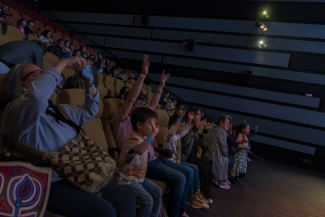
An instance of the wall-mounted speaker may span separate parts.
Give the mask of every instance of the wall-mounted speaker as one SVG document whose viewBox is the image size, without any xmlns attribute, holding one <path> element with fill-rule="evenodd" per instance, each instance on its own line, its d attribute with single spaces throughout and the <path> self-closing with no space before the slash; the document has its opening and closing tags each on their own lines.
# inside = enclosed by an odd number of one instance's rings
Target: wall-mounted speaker
<svg viewBox="0 0 325 217">
<path fill-rule="evenodd" d="M 194 49 L 195 44 L 195 40 L 193 39 L 188 39 L 187 42 L 187 50 L 189 51 L 193 51 Z"/>
<path fill-rule="evenodd" d="M 149 14 L 144 14 L 146 15 L 142 15 L 142 25 L 148 25 L 150 16 Z"/>
</svg>

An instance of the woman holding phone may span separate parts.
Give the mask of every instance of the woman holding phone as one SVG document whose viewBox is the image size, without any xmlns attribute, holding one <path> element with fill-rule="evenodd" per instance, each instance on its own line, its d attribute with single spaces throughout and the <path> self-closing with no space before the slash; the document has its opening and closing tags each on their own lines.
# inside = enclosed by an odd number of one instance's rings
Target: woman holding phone
<svg viewBox="0 0 325 217">
<path fill-rule="evenodd" d="M 51 104 L 48 100 L 58 84 L 60 84 L 62 79 L 61 73 L 66 67 L 75 69 L 79 71 L 85 68 L 87 64 L 85 59 L 81 57 L 74 57 L 60 60 L 57 64 L 48 68 L 44 71 L 37 66 L 32 64 L 19 64 L 13 67 L 5 77 L 4 87 L 4 94 L 6 98 L 11 100 L 4 110 L 2 124 L 2 132 L 14 141 L 33 147 L 45 152 L 51 152 L 59 149 L 78 136 L 75 128 L 57 118 L 60 114 L 55 105 Z M 94 193 L 85 192 L 78 189 L 61 177 L 55 172 L 53 172 L 47 209 L 51 212 L 66 216 L 114 216 L 131 217 L 135 216 L 136 206 L 136 200 L 133 192 L 112 182 L 110 182 L 100 190 L 101 197 Z M 82 77 L 85 88 L 85 101 L 83 105 L 76 106 L 66 105 L 60 105 L 67 113 L 72 121 L 81 126 L 82 126 L 92 119 L 97 113 L 99 109 L 99 94 L 93 83 L 93 78 Z"/>
</svg>

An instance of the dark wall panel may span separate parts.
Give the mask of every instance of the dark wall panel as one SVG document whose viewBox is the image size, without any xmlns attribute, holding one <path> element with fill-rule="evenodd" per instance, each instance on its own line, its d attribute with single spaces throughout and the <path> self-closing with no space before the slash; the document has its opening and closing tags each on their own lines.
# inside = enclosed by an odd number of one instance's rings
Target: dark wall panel
<svg viewBox="0 0 325 217">
<path fill-rule="evenodd" d="M 291 57 L 291 61 L 290 68 L 297 69 L 305 70 L 324 71 L 325 67 L 325 58 L 324 56 L 316 55 L 298 54 L 292 54 Z"/>
</svg>

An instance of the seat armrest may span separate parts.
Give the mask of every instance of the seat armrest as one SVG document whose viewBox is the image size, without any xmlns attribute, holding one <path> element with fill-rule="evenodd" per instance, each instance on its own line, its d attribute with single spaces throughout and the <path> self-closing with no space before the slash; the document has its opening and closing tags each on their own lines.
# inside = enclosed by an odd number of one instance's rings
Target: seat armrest
<svg viewBox="0 0 325 217">
<path fill-rule="evenodd" d="M 173 154 L 173 152 L 171 150 L 167 149 L 154 147 L 154 151 L 158 152 L 160 157 L 169 158 L 171 158 Z"/>
</svg>

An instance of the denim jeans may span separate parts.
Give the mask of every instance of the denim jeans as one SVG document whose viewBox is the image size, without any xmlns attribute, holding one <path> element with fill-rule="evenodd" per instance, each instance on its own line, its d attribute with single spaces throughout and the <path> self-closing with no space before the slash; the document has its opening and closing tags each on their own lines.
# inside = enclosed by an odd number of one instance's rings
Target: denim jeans
<svg viewBox="0 0 325 217">
<path fill-rule="evenodd" d="M 228 154 L 228 162 L 229 160 L 228 165 L 228 175 L 230 176 L 232 170 L 234 166 L 235 161 L 234 160 L 233 156 Z"/>
<path fill-rule="evenodd" d="M 65 216 L 78 217 L 94 217 L 92 216 L 101 217 L 135 217 L 136 213 L 136 197 L 132 191 L 122 186 L 120 186 L 112 182 L 110 182 L 103 188 L 100 191 L 102 195 L 101 197 L 95 193 L 89 193 L 78 189 L 68 182 L 64 180 L 51 183 L 50 194 L 47 209 L 51 212 Z"/>
<path fill-rule="evenodd" d="M 158 217 L 158 215 L 160 204 L 162 194 L 161 189 L 161 188 L 149 180 L 145 178 L 143 182 L 141 183 L 137 182 L 126 185 L 122 185 L 131 190 L 135 193 L 137 202 L 139 205 L 136 212 L 136 216 L 139 217 Z"/>
<path fill-rule="evenodd" d="M 0 61 L 0 74 L 8 73 L 10 70 L 10 68 L 7 68 L 9 67 Z"/>
<path fill-rule="evenodd" d="M 188 198 L 189 191 L 190 185 L 193 181 L 193 170 L 183 165 L 175 163 L 166 159 L 159 158 L 149 162 L 148 164 L 146 177 L 149 178 L 159 180 L 167 183 L 170 186 L 169 193 L 167 209 L 167 213 L 169 217 L 177 217 L 185 212 L 186 205 Z"/>
<path fill-rule="evenodd" d="M 189 196 L 191 196 L 196 190 L 201 188 L 199 173 L 199 170 L 197 166 L 193 164 L 182 161 L 180 161 L 180 164 L 184 165 L 191 168 L 193 171 L 194 172 L 193 181 L 190 188 L 189 192 Z"/>
</svg>

